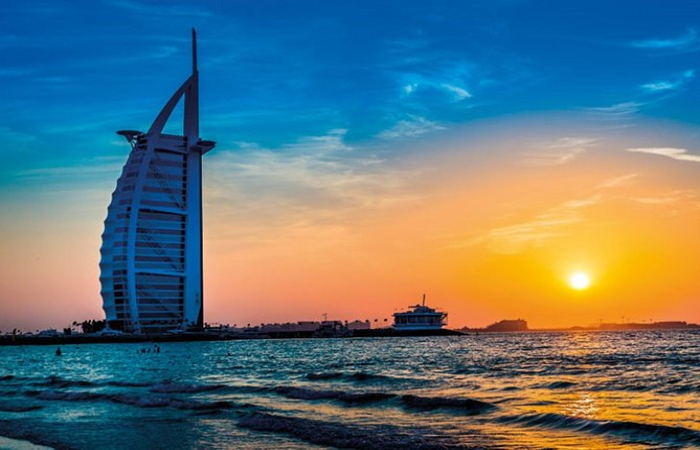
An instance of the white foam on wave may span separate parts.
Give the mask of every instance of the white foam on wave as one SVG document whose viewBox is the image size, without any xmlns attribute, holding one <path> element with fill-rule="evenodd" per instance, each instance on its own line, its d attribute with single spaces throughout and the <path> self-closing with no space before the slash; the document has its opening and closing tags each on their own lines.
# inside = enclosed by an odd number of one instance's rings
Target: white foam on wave
<svg viewBox="0 0 700 450">
<path fill-rule="evenodd" d="M 8 438 L 0 436 L 0 449 L 13 450 L 53 450 L 52 447 L 37 445 L 25 440 L 21 440 Z"/>
</svg>

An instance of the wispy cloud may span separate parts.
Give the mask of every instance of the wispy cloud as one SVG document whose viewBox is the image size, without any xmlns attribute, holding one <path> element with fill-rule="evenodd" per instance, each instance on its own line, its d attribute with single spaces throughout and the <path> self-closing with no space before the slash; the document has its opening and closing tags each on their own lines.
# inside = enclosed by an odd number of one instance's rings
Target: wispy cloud
<svg viewBox="0 0 700 450">
<path fill-rule="evenodd" d="M 580 210 L 596 205 L 601 200 L 602 196 L 598 194 L 587 197 L 566 201 L 538 215 L 532 219 L 518 224 L 495 228 L 482 235 L 474 238 L 465 245 L 470 246 L 484 244 L 497 253 L 510 254 L 518 253 L 529 246 L 539 247 L 551 239 L 568 236 L 570 232 L 565 228 L 583 221 Z"/>
<path fill-rule="evenodd" d="M 402 89 L 405 94 L 408 95 L 414 92 L 418 85 L 417 83 L 410 83 L 403 86 Z"/>
<path fill-rule="evenodd" d="M 674 38 L 656 38 L 641 40 L 636 40 L 629 43 L 630 47 L 645 49 L 668 50 L 696 50 L 699 48 L 700 38 L 695 28 L 688 28 L 684 34 Z"/>
<path fill-rule="evenodd" d="M 513 254 L 518 253 L 531 246 L 540 247 L 553 239 L 570 235 L 570 227 L 584 221 L 584 211 L 604 201 L 609 190 L 625 185 L 638 176 L 637 174 L 628 174 L 626 175 L 605 180 L 590 189 L 588 195 L 564 201 L 536 215 L 531 219 L 510 225 L 494 228 L 468 241 L 451 246 L 451 248 L 460 248 L 479 245 L 487 245 L 493 252 L 505 254 Z"/>
<path fill-rule="evenodd" d="M 387 42 L 387 55 L 384 69 L 388 72 L 389 76 L 397 80 L 403 96 L 409 96 L 420 91 L 439 93 L 444 97 L 448 97 L 453 101 L 458 102 L 471 98 L 473 94 L 467 87 L 471 84 L 477 84 L 479 68 L 477 65 L 443 49 L 438 50 L 434 48 L 434 44 L 424 39 L 407 39 Z"/>
<path fill-rule="evenodd" d="M 598 117 L 600 119 L 619 124 L 628 121 L 636 114 L 644 109 L 650 108 L 678 94 L 695 76 L 695 71 L 689 69 L 666 79 L 642 84 L 638 87 L 642 92 L 636 95 L 629 101 L 621 102 L 608 106 L 583 108 L 583 110 Z"/>
<path fill-rule="evenodd" d="M 645 103 L 636 101 L 630 101 L 626 102 L 621 102 L 609 106 L 599 107 L 592 107 L 584 108 L 584 111 L 596 114 L 606 119 L 619 120 L 628 118 L 641 110 Z"/>
<path fill-rule="evenodd" d="M 585 153 L 589 147 L 594 146 L 598 139 L 575 137 L 564 137 L 552 142 L 541 143 L 537 145 L 537 149 L 523 154 L 525 157 L 524 164 L 532 166 L 551 166 L 564 164 L 571 161 L 581 154 Z"/>
<path fill-rule="evenodd" d="M 644 91 L 653 93 L 667 91 L 677 90 L 681 88 L 693 78 L 695 74 L 694 70 L 687 70 L 670 80 L 663 80 L 644 84 L 640 86 Z"/>
<path fill-rule="evenodd" d="M 598 185 L 593 189 L 597 190 L 602 190 L 627 185 L 635 179 L 639 177 L 638 172 L 629 174 L 605 180 Z"/>
<path fill-rule="evenodd" d="M 346 130 L 338 129 L 319 136 L 308 136 L 276 149 L 265 149 L 253 143 L 237 143 L 235 148 L 213 151 L 207 162 L 206 201 L 216 204 L 215 208 L 219 214 L 234 216 L 237 223 L 236 232 L 245 234 L 237 237 L 248 243 L 268 240 L 273 236 L 303 235 L 311 239 L 317 232 L 340 233 L 348 239 L 347 231 L 357 220 L 374 212 L 417 199 L 410 189 L 416 172 L 394 166 L 391 162 L 370 155 L 345 143 Z M 219 230 L 224 237 L 229 233 L 225 230 Z"/>
<path fill-rule="evenodd" d="M 414 73 L 400 75 L 399 81 L 403 95 L 408 96 L 417 92 L 429 90 L 436 91 L 456 102 L 468 99 L 472 97 L 472 93 L 466 87 L 467 83 L 462 76 L 442 74 L 435 74 L 429 75 Z"/>
<path fill-rule="evenodd" d="M 688 153 L 688 150 L 680 148 L 664 147 L 649 147 L 647 148 L 627 148 L 626 151 L 636 153 L 643 153 L 662 156 L 682 161 L 700 162 L 700 155 Z"/>
<path fill-rule="evenodd" d="M 633 200 L 641 204 L 653 206 L 682 206 L 682 204 L 691 205 L 695 207 L 693 209 L 700 208 L 700 191 L 687 189 L 685 190 L 677 190 L 651 195 L 633 198 Z"/>
<path fill-rule="evenodd" d="M 126 161 L 126 157 L 98 157 L 87 160 L 82 160 L 74 164 L 49 167 L 43 167 L 24 170 L 17 173 L 18 177 L 26 179 L 31 178 L 44 181 L 48 178 L 56 180 L 73 180 L 77 177 L 91 178 L 100 177 L 107 175 L 118 175 L 122 167 Z M 114 177 L 115 182 L 117 177 Z"/>
<path fill-rule="evenodd" d="M 660 213 L 668 215 L 672 217 L 677 217 L 686 214 L 696 214 L 700 207 L 700 191 L 692 189 L 679 189 L 665 192 L 653 193 L 645 195 L 631 198 L 631 200 L 642 206 L 655 209 L 655 213 Z"/>
<path fill-rule="evenodd" d="M 435 122 L 419 116 L 410 116 L 409 120 L 401 120 L 392 127 L 379 133 L 377 137 L 384 139 L 396 139 L 417 137 L 431 132 L 445 129 L 445 127 Z"/>
<path fill-rule="evenodd" d="M 460 100 L 464 100 L 473 96 L 465 89 L 461 87 L 445 83 L 440 86 L 450 93 L 454 94 L 454 99 L 459 101 Z"/>
<path fill-rule="evenodd" d="M 0 127 L 0 136 L 2 136 L 3 146 L 1 147 L 0 154 L 9 151 L 15 152 L 23 147 L 36 141 L 37 141 L 37 137 L 33 134 L 28 133 L 16 130 L 9 127 Z"/>
</svg>

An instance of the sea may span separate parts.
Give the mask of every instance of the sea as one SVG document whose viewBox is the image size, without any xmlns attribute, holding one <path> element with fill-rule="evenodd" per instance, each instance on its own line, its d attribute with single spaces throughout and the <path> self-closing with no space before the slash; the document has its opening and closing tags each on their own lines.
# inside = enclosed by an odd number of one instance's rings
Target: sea
<svg viewBox="0 0 700 450">
<path fill-rule="evenodd" d="M 584 332 L 477 333 L 465 336 L 334 339 L 247 340 L 204 342 L 64 345 L 59 357 L 54 346 L 0 346 L 0 448 L 35 449 L 323 449 L 669 449 L 700 448 L 700 331 L 644 331 Z"/>
</svg>

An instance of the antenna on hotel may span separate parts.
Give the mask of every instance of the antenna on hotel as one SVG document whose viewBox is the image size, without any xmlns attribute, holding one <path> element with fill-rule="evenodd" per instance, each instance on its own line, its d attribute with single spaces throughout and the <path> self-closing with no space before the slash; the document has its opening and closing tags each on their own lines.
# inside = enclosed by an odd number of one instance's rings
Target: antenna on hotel
<svg viewBox="0 0 700 450">
<path fill-rule="evenodd" d="M 426 295 L 424 292 L 423 297 L 422 307 L 423 306 L 425 306 Z"/>
<path fill-rule="evenodd" d="M 196 30 L 193 26 L 192 31 L 192 72 L 193 74 L 197 72 L 198 68 L 197 67 L 197 53 Z"/>
</svg>

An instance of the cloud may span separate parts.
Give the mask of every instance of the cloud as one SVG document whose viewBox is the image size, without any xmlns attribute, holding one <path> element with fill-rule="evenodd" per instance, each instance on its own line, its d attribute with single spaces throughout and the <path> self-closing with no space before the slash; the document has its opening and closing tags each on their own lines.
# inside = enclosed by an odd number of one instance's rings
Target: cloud
<svg viewBox="0 0 700 450">
<path fill-rule="evenodd" d="M 392 128 L 383 131 L 377 135 L 379 138 L 386 139 L 397 139 L 417 137 L 431 132 L 445 129 L 445 127 L 435 122 L 429 120 L 423 117 L 415 116 L 410 116 L 410 120 L 401 120 L 395 124 Z"/>
<path fill-rule="evenodd" d="M 447 96 L 453 101 L 462 101 L 472 97 L 472 93 L 466 86 L 476 84 L 482 68 L 471 62 L 463 59 L 459 55 L 441 48 L 434 48 L 435 44 L 423 39 L 392 40 L 386 43 L 386 57 L 383 66 L 389 76 L 398 81 L 402 95 L 407 96 L 415 93 L 419 90 L 437 92 L 443 97 Z"/>
<path fill-rule="evenodd" d="M 700 162 L 700 155 L 692 154 L 685 149 L 668 147 L 650 147 L 648 148 L 627 148 L 626 151 L 636 153 L 645 153 L 655 155 L 663 156 L 681 161 Z"/>
<path fill-rule="evenodd" d="M 472 98 L 472 93 L 464 87 L 466 83 L 462 76 L 442 74 L 426 75 L 415 73 L 402 74 L 399 78 L 402 94 L 406 96 L 416 93 L 419 90 L 429 90 L 436 91 L 444 95 L 449 96 L 452 100 L 457 102 Z"/>
<path fill-rule="evenodd" d="M 37 137 L 36 135 L 16 130 L 5 126 L 0 128 L 0 135 L 2 138 L 2 145 L 0 148 L 0 153 L 7 151 L 8 152 L 15 152 L 20 149 L 37 141 Z"/>
<path fill-rule="evenodd" d="M 466 244 L 470 246 L 484 244 L 488 246 L 497 253 L 510 254 L 518 253 L 529 246 L 539 247 L 551 239 L 570 235 L 565 228 L 583 221 L 579 210 L 598 204 L 601 199 L 601 194 L 588 197 L 566 201 L 538 215 L 531 220 L 512 225 L 495 228 L 482 235 L 475 238 Z"/>
<path fill-rule="evenodd" d="M 661 213 L 676 217 L 687 214 L 691 214 L 695 215 L 700 208 L 700 191 L 691 189 L 683 189 L 660 193 L 652 193 L 648 195 L 630 198 L 631 200 L 642 206 L 655 209 L 654 213 Z"/>
<path fill-rule="evenodd" d="M 346 130 L 338 129 L 319 136 L 308 136 L 275 149 L 263 148 L 254 143 L 239 142 L 232 148 L 212 152 L 205 162 L 205 202 L 215 204 L 211 209 L 226 217 L 220 223 L 237 223 L 234 229 L 227 225 L 215 234 L 225 240 L 232 233 L 236 233 L 235 245 L 250 245 L 263 242 L 279 242 L 292 236 L 307 239 L 317 239 L 318 233 L 339 236 L 344 243 L 353 240 L 352 225 L 372 214 L 417 199 L 411 189 L 414 179 L 420 174 L 416 171 L 397 167 L 390 161 L 379 159 L 347 144 L 345 140 Z M 327 245 L 334 245 L 335 240 L 330 240 Z"/>
<path fill-rule="evenodd" d="M 454 95 L 455 100 L 460 101 L 472 97 L 472 95 L 465 89 L 461 87 L 445 83 L 441 85 L 444 89 Z"/>
<path fill-rule="evenodd" d="M 627 102 L 622 102 L 614 104 L 610 106 L 600 107 L 592 107 L 584 108 L 584 111 L 597 114 L 604 118 L 616 120 L 627 118 L 641 110 L 645 103 L 636 101 L 629 101 Z"/>
<path fill-rule="evenodd" d="M 538 150 L 524 153 L 525 159 L 524 164 L 532 166 L 551 166 L 564 164 L 574 159 L 579 155 L 585 153 L 589 147 L 594 146 L 598 139 L 575 137 L 564 137 L 553 142 L 538 144 Z"/>
<path fill-rule="evenodd" d="M 636 173 L 634 173 L 625 175 L 609 179 L 604 181 L 594 188 L 597 190 L 613 188 L 624 185 L 628 184 L 633 180 L 640 176 Z"/>
<path fill-rule="evenodd" d="M 470 246 L 485 245 L 495 252 L 505 254 L 513 254 L 518 253 L 531 246 L 539 247 L 556 238 L 569 236 L 570 232 L 568 227 L 578 224 L 584 221 L 583 211 L 599 204 L 606 198 L 606 191 L 622 186 L 637 177 L 639 174 L 629 174 L 605 180 L 589 190 L 589 195 L 564 201 L 555 206 L 545 210 L 531 219 L 511 225 L 494 228 L 470 240 L 450 246 L 450 248 L 462 248 Z"/>
<path fill-rule="evenodd" d="M 418 86 L 418 84 L 416 83 L 411 83 L 403 86 L 403 92 L 407 95 L 413 93 Z"/>
<path fill-rule="evenodd" d="M 697 208 L 700 207 L 698 200 L 700 197 L 700 192 L 693 190 L 677 190 L 650 196 L 638 197 L 631 199 L 637 202 L 645 205 L 658 206 L 665 206 L 676 205 L 683 202 L 688 202 Z"/>
<path fill-rule="evenodd" d="M 624 102 L 620 102 L 609 106 L 583 108 L 584 111 L 595 115 L 604 120 L 615 122 L 624 122 L 643 109 L 647 108 L 671 98 L 695 77 L 695 70 L 686 70 L 669 79 L 656 81 L 643 84 L 638 87 L 644 92 L 637 95 L 636 99 Z"/>
<path fill-rule="evenodd" d="M 126 161 L 126 157 L 98 157 L 87 160 L 78 161 L 74 164 L 51 167 L 43 167 L 24 170 L 17 173 L 20 178 L 32 178 L 38 180 L 44 180 L 47 178 L 53 178 L 57 180 L 75 180 L 76 177 L 92 178 L 118 174 Z M 118 178 L 115 176 L 114 181 Z"/>
<path fill-rule="evenodd" d="M 696 50 L 700 41 L 697 31 L 693 28 L 689 28 L 684 34 L 676 38 L 656 39 L 657 38 L 633 41 L 629 43 L 630 47 L 645 49 L 649 49 L 666 50 L 670 49 L 675 50 Z"/>
<path fill-rule="evenodd" d="M 687 70 L 672 80 L 660 81 L 644 84 L 640 86 L 644 91 L 652 93 L 667 91 L 677 90 L 681 88 L 691 80 L 695 76 L 694 70 Z"/>
</svg>

